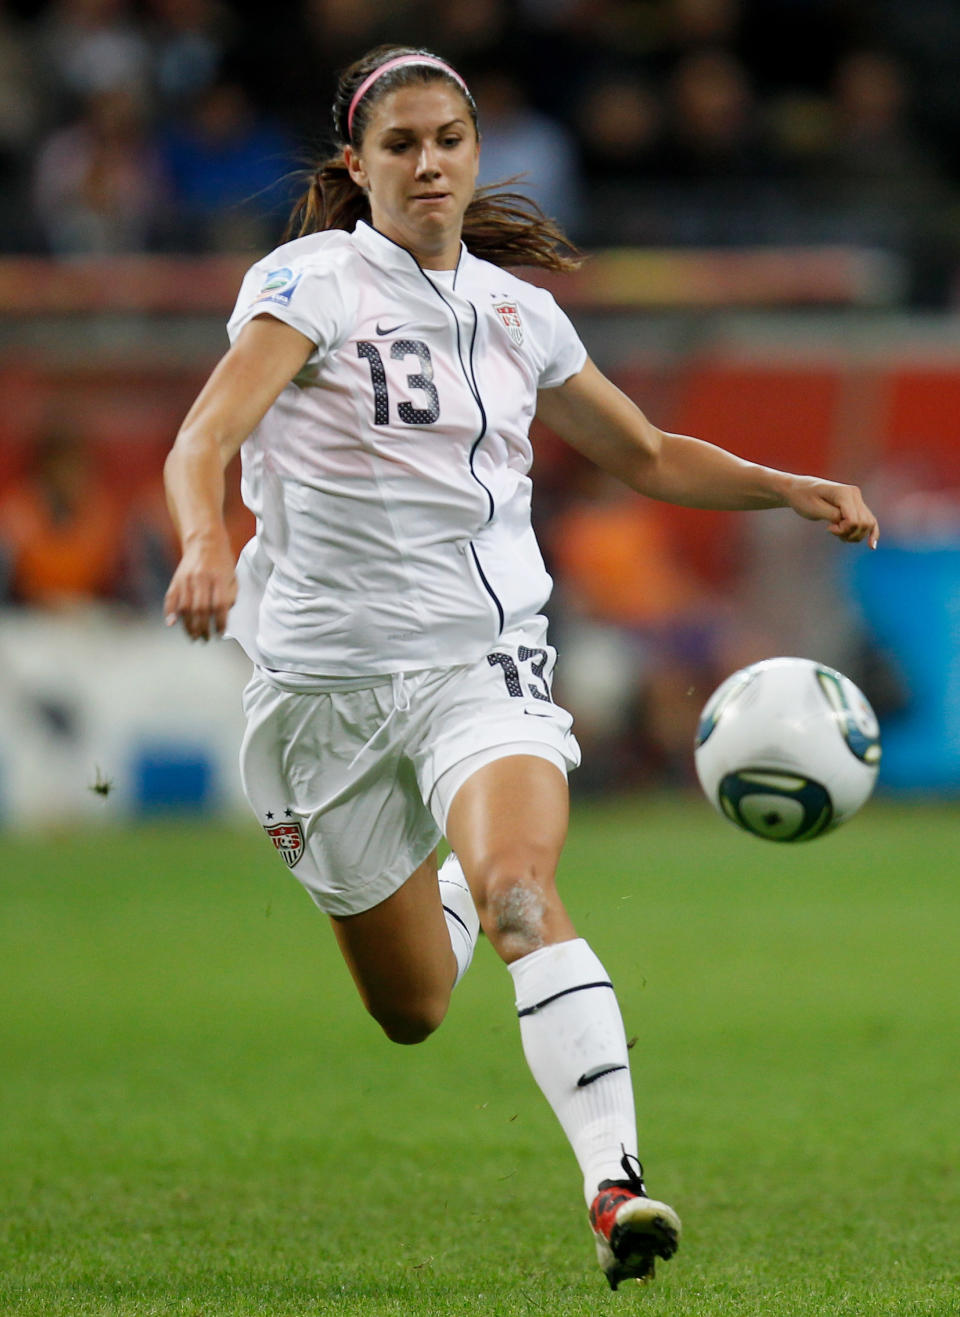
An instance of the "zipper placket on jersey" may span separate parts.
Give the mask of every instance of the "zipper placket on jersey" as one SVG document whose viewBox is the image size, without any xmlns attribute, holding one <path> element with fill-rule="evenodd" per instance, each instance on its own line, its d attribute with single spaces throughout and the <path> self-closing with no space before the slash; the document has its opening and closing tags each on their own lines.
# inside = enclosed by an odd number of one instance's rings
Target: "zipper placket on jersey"
<svg viewBox="0 0 960 1317">
<path fill-rule="evenodd" d="M 471 475 L 487 495 L 489 506 L 487 525 L 493 519 L 496 509 L 492 492 L 477 474 L 474 465 L 474 456 L 487 431 L 487 416 L 476 380 L 473 364 L 473 356 L 478 330 L 478 315 L 475 305 L 468 299 L 464 299 L 470 307 L 473 317 L 473 329 L 469 349 L 469 371 L 463 357 L 459 317 L 455 309 L 422 268 L 420 272 L 451 314 L 455 329 L 458 360 L 468 388 L 479 410 L 481 422 L 481 428 L 471 448 L 468 461 Z M 481 583 L 495 605 L 499 621 L 498 632 L 502 633 L 505 623 L 505 617 L 503 605 L 484 572 L 473 541 L 469 541 L 468 546 Z"/>
<path fill-rule="evenodd" d="M 463 357 L 460 323 L 455 309 L 447 299 L 440 288 L 433 283 L 425 272 L 420 270 L 425 279 L 449 311 L 454 322 L 458 360 L 468 388 L 479 410 L 481 423 L 480 430 L 471 448 L 468 460 L 471 474 L 487 495 L 489 506 L 488 523 L 494 517 L 495 505 L 492 492 L 478 476 L 474 467 L 474 456 L 487 431 L 487 417 L 475 378 L 472 359 L 478 324 L 477 312 L 473 303 L 466 299 L 472 311 L 474 325 L 470 346 L 470 366 L 469 371 Z"/>
</svg>

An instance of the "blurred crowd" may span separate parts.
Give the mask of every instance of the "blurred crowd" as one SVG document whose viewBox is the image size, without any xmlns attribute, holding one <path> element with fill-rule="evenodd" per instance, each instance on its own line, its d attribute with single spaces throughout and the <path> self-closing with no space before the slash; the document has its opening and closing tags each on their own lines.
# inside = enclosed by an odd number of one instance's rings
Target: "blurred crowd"
<svg viewBox="0 0 960 1317">
<path fill-rule="evenodd" d="M 139 461 L 118 462 L 118 452 L 104 449 L 89 430 L 67 418 L 54 416 L 30 438 L 13 470 L 0 484 L 0 605 L 22 606 L 49 612 L 68 612 L 96 602 L 159 618 L 163 597 L 179 556 L 178 544 L 161 488 L 162 453 L 138 453 Z M 226 521 L 236 555 L 254 531 L 254 519 L 240 499 L 238 463 L 232 464 L 227 484 Z M 134 450 L 140 446 L 133 434 Z"/>
<path fill-rule="evenodd" d="M 599 0 L 286 0 L 269 8 L 211 0 L 0 0 L 0 248 L 68 256 L 88 252 L 251 250 L 274 244 L 303 170 L 329 146 L 329 107 L 336 71 L 377 41 L 425 43 L 458 64 L 472 84 L 481 113 L 485 182 L 523 174 L 527 190 L 584 245 L 860 242 L 894 249 L 911 259 L 915 300 L 933 302 L 947 296 L 942 275 L 958 254 L 960 7 L 951 0 Z"/>
</svg>

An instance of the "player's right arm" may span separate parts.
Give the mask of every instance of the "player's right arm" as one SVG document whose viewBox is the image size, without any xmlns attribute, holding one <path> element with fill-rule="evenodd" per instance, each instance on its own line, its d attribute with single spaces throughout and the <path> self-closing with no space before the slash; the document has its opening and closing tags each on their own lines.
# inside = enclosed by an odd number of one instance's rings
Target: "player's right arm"
<svg viewBox="0 0 960 1317">
<path fill-rule="evenodd" d="M 831 533 L 848 542 L 866 541 L 875 549 L 879 533 L 876 520 L 857 487 L 813 476 L 791 473 L 753 463 L 715 445 L 690 436 L 662 431 L 588 359 L 582 369 L 560 386 L 540 391 L 536 415 L 575 449 L 632 488 L 649 497 L 689 507 L 746 511 L 789 506 L 802 517 L 827 523 Z"/>
<path fill-rule="evenodd" d="M 223 517 L 224 470 L 240 446 L 315 349 L 315 344 L 298 330 L 265 313 L 248 322 L 210 376 L 184 420 L 165 464 L 164 477 L 168 506 L 180 540 L 181 557 L 165 597 L 164 612 L 168 626 L 180 620 L 191 639 L 205 638 L 222 631 L 236 594 L 233 553 Z"/>
</svg>

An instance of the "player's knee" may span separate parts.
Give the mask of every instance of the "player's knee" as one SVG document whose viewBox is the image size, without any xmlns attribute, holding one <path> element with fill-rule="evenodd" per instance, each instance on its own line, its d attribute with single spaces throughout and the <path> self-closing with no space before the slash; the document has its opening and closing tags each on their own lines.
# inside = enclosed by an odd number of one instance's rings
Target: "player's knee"
<svg viewBox="0 0 960 1317">
<path fill-rule="evenodd" d="M 524 953 L 535 949 L 544 944 L 555 894 L 552 866 L 548 858 L 529 851 L 514 855 L 504 854 L 492 860 L 488 865 L 479 886 L 478 910 L 485 930 L 500 950 Z"/>
<path fill-rule="evenodd" d="M 413 1045 L 425 1041 L 442 1023 L 446 1013 L 448 1001 L 437 998 L 420 1000 L 411 1004 L 395 1003 L 385 1004 L 381 1007 L 371 1006 L 370 1011 L 390 1041 L 403 1045 Z"/>
</svg>

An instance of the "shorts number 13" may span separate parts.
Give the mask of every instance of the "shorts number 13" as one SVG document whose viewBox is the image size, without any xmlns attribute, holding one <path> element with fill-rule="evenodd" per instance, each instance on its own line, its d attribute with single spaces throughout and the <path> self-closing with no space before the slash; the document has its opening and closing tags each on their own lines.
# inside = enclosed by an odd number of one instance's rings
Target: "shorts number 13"
<svg viewBox="0 0 960 1317">
<path fill-rule="evenodd" d="M 517 657 L 521 663 L 529 663 L 533 680 L 528 686 L 529 694 L 538 700 L 551 701 L 550 691 L 544 672 L 547 656 L 547 650 L 539 648 L 530 648 L 521 644 L 517 650 Z M 508 693 L 511 697 L 523 697 L 524 691 L 518 666 L 509 653 L 495 652 L 487 655 L 487 662 L 492 667 L 500 666 Z"/>
</svg>

